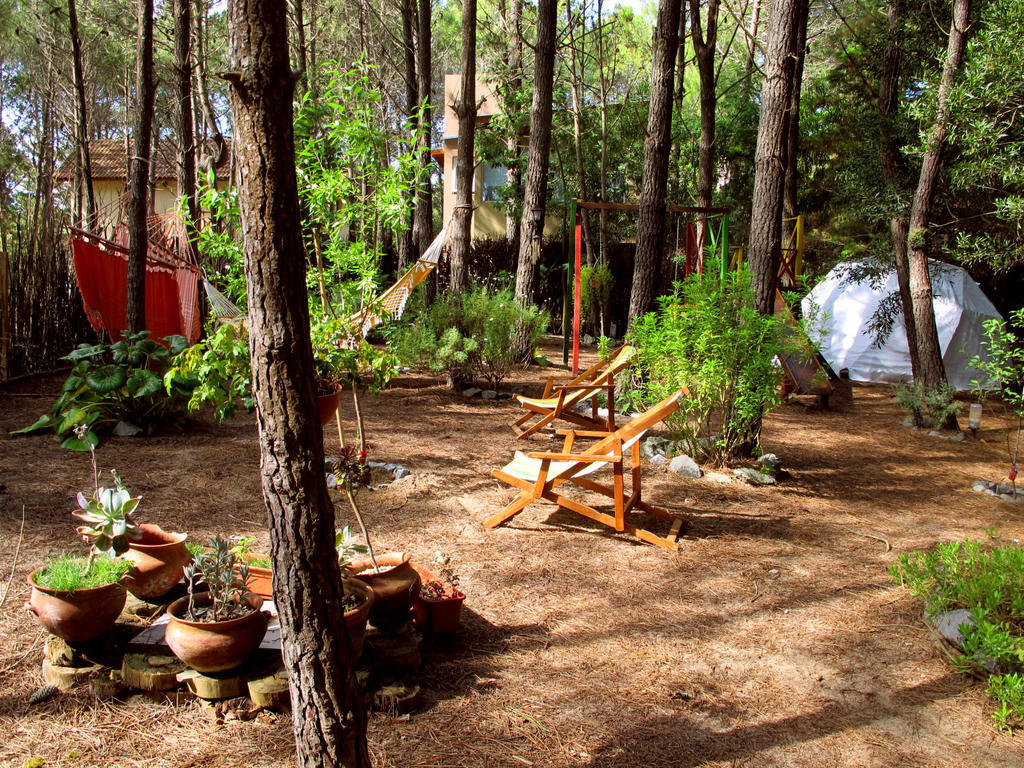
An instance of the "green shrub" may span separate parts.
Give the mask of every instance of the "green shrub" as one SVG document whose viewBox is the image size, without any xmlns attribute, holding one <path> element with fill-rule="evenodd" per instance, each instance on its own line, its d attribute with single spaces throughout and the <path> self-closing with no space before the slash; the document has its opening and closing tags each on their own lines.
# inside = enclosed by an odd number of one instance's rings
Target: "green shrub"
<svg viewBox="0 0 1024 768">
<path fill-rule="evenodd" d="M 477 377 L 484 379 L 492 388 L 497 386 L 517 364 L 515 352 L 517 339 L 525 338 L 530 349 L 536 345 L 547 323 L 547 315 L 535 307 L 522 308 L 509 291 L 490 293 L 484 290 L 473 290 L 462 295 L 441 298 L 422 310 L 411 325 L 399 328 L 391 334 L 393 349 L 402 360 L 414 364 L 425 364 L 433 371 L 442 371 L 446 374 L 448 386 L 455 389 Z"/>
<path fill-rule="evenodd" d="M 763 316 L 755 309 L 748 276 L 744 272 L 721 283 L 714 269 L 707 276 L 695 275 L 677 286 L 674 294 L 659 299 L 660 308 L 635 322 L 626 340 L 638 349 L 632 371 L 631 389 L 624 391 L 625 407 L 642 409 L 685 385 L 691 393 L 680 401 L 680 410 L 667 421 L 673 437 L 699 460 L 711 460 L 721 463 L 751 453 L 757 444 L 762 416 L 779 402 L 779 386 L 782 374 L 775 357 L 787 346 L 785 324 L 774 316 Z"/>
<path fill-rule="evenodd" d="M 1006 432 L 1006 449 L 1011 465 L 1017 466 L 1021 441 L 1021 433 L 1024 426 L 1024 307 L 1010 313 L 1011 326 L 998 319 L 985 320 L 983 345 L 985 356 L 972 359 L 971 366 L 982 372 L 992 382 L 999 384 L 1004 401 L 1017 418 L 1016 430 Z M 981 387 L 987 382 L 973 381 L 979 401 L 983 401 L 989 392 Z M 1016 481 L 1014 477 L 1013 486 L 1016 494 Z"/>
<path fill-rule="evenodd" d="M 117 423 L 122 421 L 141 427 L 179 416 L 183 411 L 185 399 L 192 391 L 189 382 L 180 382 L 165 391 L 161 378 L 171 366 L 173 357 L 188 345 L 181 335 L 167 336 L 162 343 L 150 339 L 148 330 L 134 334 L 124 333 L 121 340 L 113 344 L 82 344 L 62 359 L 73 363 L 72 371 L 62 386 L 62 393 L 48 413 L 32 425 L 12 434 L 25 434 L 52 428 L 62 440 L 62 447 L 77 450 L 87 450 L 98 445 L 102 434 L 109 433 Z"/>
<path fill-rule="evenodd" d="M 128 574 L 132 566 L 128 561 L 102 556 L 94 558 L 90 566 L 87 558 L 66 554 L 50 562 L 44 570 L 40 572 L 36 578 L 36 583 L 43 588 L 64 591 L 69 591 L 99 587 L 116 582 Z"/>
<path fill-rule="evenodd" d="M 955 398 L 957 390 L 945 381 L 934 389 L 926 390 L 921 382 L 916 381 L 909 385 L 897 385 L 894 390 L 894 401 L 909 412 L 915 426 L 924 428 L 941 427 L 952 417 L 957 416 L 961 405 Z"/>
<path fill-rule="evenodd" d="M 953 609 L 968 609 L 977 626 L 964 625 L 960 628 L 965 637 L 963 652 L 956 657 L 956 666 L 969 674 L 990 675 L 988 690 L 999 704 L 993 715 L 998 727 L 1008 729 L 1024 723 L 1024 682 L 1019 673 L 1024 663 L 1024 558 L 1024 548 L 1011 544 L 986 550 L 980 542 L 968 540 L 937 545 L 934 551 L 903 554 L 890 570 L 890 576 L 924 601 L 925 612 L 929 617 Z"/>
<path fill-rule="evenodd" d="M 251 411 L 254 403 L 251 388 L 250 354 L 244 331 L 232 324 L 225 324 L 216 329 L 212 336 L 180 352 L 173 361 L 174 365 L 163 375 L 165 390 L 169 393 L 178 390 L 191 392 L 187 406 L 190 411 L 196 411 L 208 404 L 213 406 L 215 420 L 220 422 L 229 417 L 241 406 Z"/>
</svg>

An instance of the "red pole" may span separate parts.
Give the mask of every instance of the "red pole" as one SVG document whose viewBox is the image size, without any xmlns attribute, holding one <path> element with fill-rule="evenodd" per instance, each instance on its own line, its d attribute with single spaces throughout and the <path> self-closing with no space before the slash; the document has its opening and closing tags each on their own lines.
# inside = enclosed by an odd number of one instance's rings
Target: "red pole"
<svg viewBox="0 0 1024 768">
<path fill-rule="evenodd" d="M 581 223 L 577 222 L 575 228 L 575 247 L 574 280 L 573 327 L 573 347 L 572 370 L 574 376 L 579 372 L 579 349 L 581 302 L 581 262 L 582 230 Z"/>
</svg>

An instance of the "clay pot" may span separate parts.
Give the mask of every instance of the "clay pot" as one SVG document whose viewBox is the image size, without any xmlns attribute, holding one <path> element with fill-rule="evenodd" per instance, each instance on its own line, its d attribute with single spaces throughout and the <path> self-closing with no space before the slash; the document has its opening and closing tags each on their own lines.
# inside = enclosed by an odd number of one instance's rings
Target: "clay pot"
<svg viewBox="0 0 1024 768">
<path fill-rule="evenodd" d="M 249 566 L 249 576 L 245 586 L 248 591 L 259 596 L 265 600 L 273 600 L 273 572 L 271 568 L 267 568 L 254 566 Z"/>
<path fill-rule="evenodd" d="M 373 590 L 375 600 L 370 612 L 369 620 L 375 627 L 393 627 L 404 622 L 408 619 L 411 606 L 419 592 L 421 584 L 421 577 L 410 562 L 410 555 L 400 552 L 394 552 L 376 556 L 376 560 L 381 569 L 381 573 L 373 573 L 373 562 L 368 556 L 354 560 L 346 566 L 346 572 L 364 582 Z"/>
<path fill-rule="evenodd" d="M 417 597 L 413 605 L 414 615 L 413 619 L 415 627 L 425 633 L 451 633 L 456 631 L 459 625 L 462 609 L 466 596 L 456 589 L 456 596 L 443 598 L 436 600 L 427 600 L 421 596 Z"/>
<path fill-rule="evenodd" d="M 456 631 L 459 626 L 463 604 L 466 598 L 465 594 L 456 588 L 453 596 L 434 599 L 426 597 L 427 593 L 422 588 L 413 604 L 413 622 L 416 628 L 425 633 L 451 633 Z M 414 565 L 421 578 L 423 586 L 432 581 L 439 581 L 430 571 L 418 566 Z"/>
<path fill-rule="evenodd" d="M 188 595 L 171 603 L 167 610 L 170 619 L 165 634 L 167 644 L 178 658 L 194 669 L 202 673 L 220 672 L 238 667 L 258 647 L 266 632 L 270 614 L 260 610 L 263 600 L 258 596 L 250 593 L 245 596 L 245 602 L 253 610 L 244 616 L 226 621 L 210 622 L 190 621 L 184 618 L 188 609 Z M 195 594 L 195 605 L 204 606 L 210 603 L 209 592 Z"/>
<path fill-rule="evenodd" d="M 353 659 L 358 659 L 362 652 L 368 619 L 375 601 L 375 595 L 371 588 L 360 579 L 343 577 L 343 586 L 346 594 L 354 593 L 360 597 L 361 601 L 359 605 L 344 612 L 344 618 L 351 644 Z"/>
<path fill-rule="evenodd" d="M 153 524 L 141 524 L 142 538 L 130 542 L 129 551 L 122 556 L 134 564 L 133 572 L 126 581 L 127 588 L 135 596 L 141 598 L 157 598 L 169 592 L 182 578 L 184 568 L 191 560 L 191 555 L 185 545 L 187 534 L 168 532 Z"/>
<path fill-rule="evenodd" d="M 326 426 L 334 415 L 338 408 L 341 388 L 339 386 L 332 394 L 317 395 L 318 412 L 322 426 Z"/>
<path fill-rule="evenodd" d="M 125 605 L 127 594 L 124 584 L 117 582 L 99 587 L 70 591 L 61 591 L 44 588 L 37 585 L 35 579 L 44 567 L 31 572 L 27 579 L 32 591 L 29 602 L 24 605 L 36 616 L 47 631 L 69 642 L 83 642 L 98 637 L 111 628 Z"/>
</svg>

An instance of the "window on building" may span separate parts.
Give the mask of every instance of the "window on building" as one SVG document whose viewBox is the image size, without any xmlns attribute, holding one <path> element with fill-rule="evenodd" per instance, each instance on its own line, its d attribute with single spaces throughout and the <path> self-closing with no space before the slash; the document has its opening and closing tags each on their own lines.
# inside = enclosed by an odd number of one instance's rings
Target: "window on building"
<svg viewBox="0 0 1024 768">
<path fill-rule="evenodd" d="M 485 202 L 497 202 L 502 188 L 507 185 L 507 169 L 500 166 L 483 165 L 482 200 Z"/>
</svg>

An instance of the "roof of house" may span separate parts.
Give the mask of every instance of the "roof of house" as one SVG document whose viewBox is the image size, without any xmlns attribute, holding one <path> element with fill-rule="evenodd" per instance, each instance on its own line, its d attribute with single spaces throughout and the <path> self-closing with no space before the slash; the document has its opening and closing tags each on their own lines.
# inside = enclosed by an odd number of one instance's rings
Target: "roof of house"
<svg viewBox="0 0 1024 768">
<path fill-rule="evenodd" d="M 127 177 L 128 151 L 124 137 L 114 139 L 94 139 L 89 142 L 90 158 L 93 180 L 113 180 L 124 181 Z M 156 142 L 154 146 L 155 178 L 159 180 L 177 179 L 177 145 L 167 138 Z M 225 138 L 225 149 L 221 161 L 216 167 L 216 177 L 226 179 L 230 172 L 231 160 L 231 138 Z M 57 180 L 67 180 L 72 177 L 74 165 L 74 157 L 73 152 L 62 164 L 54 175 Z"/>
</svg>

